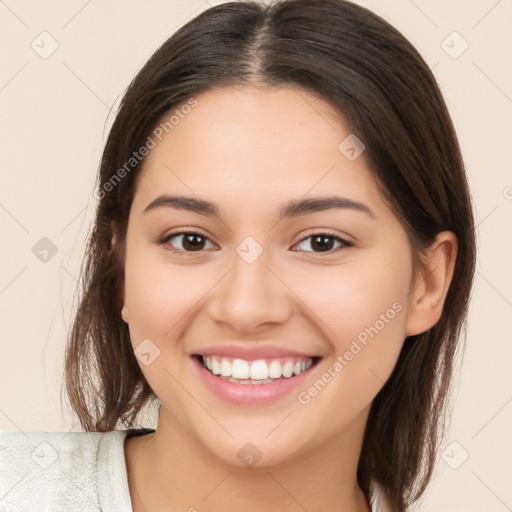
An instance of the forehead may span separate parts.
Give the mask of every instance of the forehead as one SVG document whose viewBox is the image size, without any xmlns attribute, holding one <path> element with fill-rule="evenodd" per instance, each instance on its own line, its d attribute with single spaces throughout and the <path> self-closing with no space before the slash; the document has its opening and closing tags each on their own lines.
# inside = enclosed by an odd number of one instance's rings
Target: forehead
<svg viewBox="0 0 512 512">
<path fill-rule="evenodd" d="M 355 160 L 349 160 L 339 147 L 351 134 L 351 130 L 341 113 L 325 100 L 303 89 L 292 87 L 269 88 L 225 87 L 208 90 L 194 97 L 196 105 L 178 113 L 147 156 L 138 182 L 135 200 L 142 209 L 160 193 L 181 192 L 248 210 L 251 205 L 260 209 L 272 202 L 282 203 L 283 198 L 298 198 L 310 193 L 315 195 L 336 193 L 354 198 L 379 200 L 375 181 L 368 167 L 363 154 Z M 162 118 L 162 123 L 169 119 L 172 112 Z"/>
</svg>

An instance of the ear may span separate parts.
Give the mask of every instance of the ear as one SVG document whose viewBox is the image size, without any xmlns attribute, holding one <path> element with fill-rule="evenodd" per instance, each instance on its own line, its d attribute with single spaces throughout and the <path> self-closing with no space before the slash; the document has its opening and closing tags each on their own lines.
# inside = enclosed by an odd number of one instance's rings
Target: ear
<svg viewBox="0 0 512 512">
<path fill-rule="evenodd" d="M 115 222 L 116 221 L 111 221 L 110 224 L 112 234 L 111 243 L 112 248 L 114 248 L 117 240 L 117 228 Z"/>
<path fill-rule="evenodd" d="M 429 248 L 425 257 L 422 271 L 413 284 L 414 288 L 411 292 L 406 328 L 406 336 L 416 335 L 425 332 L 436 324 L 441 317 L 445 300 L 453 275 L 457 252 L 457 240 L 455 234 L 449 231 L 445 231 L 438 234 Z"/>
<path fill-rule="evenodd" d="M 121 316 L 123 320 L 125 323 L 129 323 L 129 319 L 128 308 L 124 305 L 122 308 L 121 312 Z"/>
</svg>

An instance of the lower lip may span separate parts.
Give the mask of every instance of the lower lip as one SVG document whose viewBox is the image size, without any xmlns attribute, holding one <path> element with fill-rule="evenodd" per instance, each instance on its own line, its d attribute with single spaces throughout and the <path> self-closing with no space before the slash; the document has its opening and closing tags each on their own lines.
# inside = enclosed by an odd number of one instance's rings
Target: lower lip
<svg viewBox="0 0 512 512">
<path fill-rule="evenodd" d="M 262 384 L 238 384 L 227 381 L 214 375 L 201 364 L 200 360 L 196 357 L 191 357 L 208 390 L 218 397 L 226 401 L 239 405 L 265 405 L 276 401 L 292 392 L 303 385 L 309 374 L 316 367 L 316 363 L 306 370 L 295 376 L 288 378 L 282 378 L 270 383 Z"/>
</svg>

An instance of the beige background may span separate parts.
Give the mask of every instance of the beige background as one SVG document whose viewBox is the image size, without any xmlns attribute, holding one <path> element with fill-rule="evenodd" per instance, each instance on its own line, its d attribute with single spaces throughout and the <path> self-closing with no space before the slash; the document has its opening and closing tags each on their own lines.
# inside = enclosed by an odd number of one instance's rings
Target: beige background
<svg viewBox="0 0 512 512">
<path fill-rule="evenodd" d="M 69 411 L 61 411 L 60 398 L 63 352 L 83 245 L 96 206 L 92 194 L 102 146 L 113 116 L 109 112 L 144 61 L 177 28 L 210 5 L 222 3 L 202 0 L 145 1 L 86 1 L 34 2 L 19 0 L 0 0 L 1 65 L 0 70 L 1 147 L 0 206 L 1 251 L 0 256 L 0 430 L 77 430 Z M 450 108 L 460 139 L 473 192 L 479 239 L 478 270 L 470 316 L 467 348 L 455 383 L 454 406 L 451 426 L 442 446 L 447 447 L 438 465 L 437 474 L 418 510 L 442 512 L 501 511 L 512 510 L 511 462 L 512 458 L 512 383 L 511 360 L 512 296 L 509 266 L 511 251 L 512 176 L 510 172 L 512 77 L 510 65 L 512 4 L 509 0 L 388 0 L 359 2 L 383 16 L 407 36 L 432 67 Z M 43 263 L 31 250 L 42 237 L 50 238 L 58 252 Z M 51 37 L 59 44 L 57 50 L 45 60 L 31 47 L 32 41 L 39 52 L 51 49 Z"/>
</svg>

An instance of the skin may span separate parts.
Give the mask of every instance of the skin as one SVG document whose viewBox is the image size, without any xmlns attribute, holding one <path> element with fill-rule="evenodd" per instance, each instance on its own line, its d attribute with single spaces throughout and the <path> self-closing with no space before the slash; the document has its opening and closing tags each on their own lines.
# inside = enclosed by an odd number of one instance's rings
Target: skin
<svg viewBox="0 0 512 512">
<path fill-rule="evenodd" d="M 440 233 L 426 254 L 424 270 L 416 275 L 412 267 L 412 251 L 407 233 L 379 193 L 364 154 L 350 162 L 337 147 L 352 132 L 344 119 L 329 103 L 307 91 L 290 87 L 270 88 L 225 88 L 212 89 L 196 96 L 197 106 L 152 149 L 140 174 L 129 218 L 126 241 L 123 319 L 128 323 L 134 349 L 148 337 L 161 353 L 149 366 L 138 363 L 162 404 L 155 434 L 126 440 L 125 449 L 131 497 L 135 511 L 182 510 L 216 511 L 225 509 L 250 511 L 273 510 L 287 511 L 310 510 L 361 512 L 370 510 L 355 478 L 370 404 L 392 372 L 406 336 L 424 332 L 438 321 L 452 275 L 457 241 L 451 232 Z M 299 402 L 295 391 L 268 405 L 233 405 L 217 397 L 198 379 L 190 354 L 215 344 L 273 344 L 322 357 L 298 391 L 305 391 L 327 371 L 366 327 L 373 326 L 395 303 L 401 308 L 307 405 Z M 373 215 L 352 209 L 331 209 L 280 220 L 277 210 L 290 199 L 339 195 L 367 205 Z M 164 207 L 143 211 L 160 194 L 186 195 L 215 202 L 223 220 L 180 209 Z M 181 230 L 199 232 L 206 237 L 199 251 L 188 250 L 180 235 L 161 245 L 162 237 Z M 263 253 L 249 265 L 235 250 L 250 235 L 263 247 Z M 257 447 L 262 457 L 253 468 L 246 467 L 236 454 L 249 441 Z M 327 232 L 350 241 L 350 247 L 330 239 L 332 249 L 323 253 L 309 236 Z"/>
</svg>

